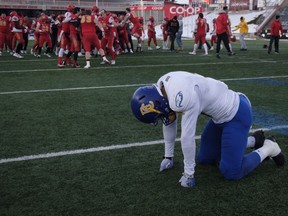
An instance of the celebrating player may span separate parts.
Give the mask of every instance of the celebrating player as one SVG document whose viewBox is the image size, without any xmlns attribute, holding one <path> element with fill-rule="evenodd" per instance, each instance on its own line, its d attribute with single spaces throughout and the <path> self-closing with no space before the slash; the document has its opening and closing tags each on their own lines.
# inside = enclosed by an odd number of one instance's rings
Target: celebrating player
<svg viewBox="0 0 288 216">
<path fill-rule="evenodd" d="M 70 63 L 72 63 L 70 59 L 71 58 L 65 58 L 67 59 L 63 61 L 64 53 L 65 50 L 70 47 L 71 43 L 69 35 L 70 35 L 70 22 L 72 14 L 74 14 L 75 5 L 71 4 L 70 3 L 67 7 L 67 12 L 65 12 L 64 17 L 64 18 L 62 21 L 61 31 L 58 38 L 58 42 L 60 43 L 60 49 L 58 55 L 58 62 L 57 66 L 60 68 L 66 67 L 65 66 L 65 64 L 68 59 L 70 65 Z"/>
<path fill-rule="evenodd" d="M 48 17 L 47 15 L 43 15 L 40 19 L 38 23 L 37 22 L 36 30 L 39 34 L 39 38 L 38 51 L 37 57 L 40 58 L 41 56 L 41 55 L 42 48 L 44 44 L 45 42 L 48 46 L 47 49 L 44 54 L 45 55 L 50 58 L 51 57 L 50 53 L 52 48 L 52 43 L 50 35 L 51 30 L 50 26 L 50 22 L 48 21 Z"/>
<path fill-rule="evenodd" d="M 133 15 L 133 13 L 131 13 L 131 9 L 130 8 L 126 8 L 126 14 L 123 21 L 121 22 L 124 23 L 128 21 L 129 20 L 132 24 L 133 22 L 133 27 L 131 31 L 131 35 L 135 37 L 136 37 L 137 41 L 137 47 L 136 51 L 142 51 L 142 39 L 141 37 L 144 31 L 143 28 L 143 16 L 142 19 Z"/>
<path fill-rule="evenodd" d="M 118 28 L 118 33 L 121 47 L 123 47 L 125 53 L 129 53 L 127 52 L 133 53 L 133 51 L 131 47 L 131 44 L 128 37 L 127 25 L 129 24 L 121 22 L 124 20 L 124 15 L 120 15 L 119 18 L 120 25 L 116 28 Z M 129 52 L 128 50 L 129 48 Z"/>
<path fill-rule="evenodd" d="M 12 34 L 12 49 L 16 52 L 12 55 L 15 57 L 18 58 L 22 58 L 24 57 L 20 55 L 20 51 L 21 51 L 25 43 L 23 36 L 23 17 L 15 12 L 17 11 L 12 11 L 10 14 L 11 18 Z M 16 46 L 16 50 L 15 48 Z"/>
<path fill-rule="evenodd" d="M 84 12 L 81 19 L 81 30 L 83 45 L 85 52 L 86 65 L 83 67 L 87 69 L 91 67 L 90 61 L 91 57 L 91 47 L 96 47 L 102 57 L 103 61 L 109 64 L 110 64 L 105 55 L 105 53 L 101 46 L 99 39 L 96 33 L 96 26 L 98 26 L 103 32 L 104 30 L 98 21 L 97 15 L 93 15 L 87 11 L 84 11 Z M 98 7 L 94 6 L 92 9 L 92 13 L 94 11 L 99 11 Z"/>
<path fill-rule="evenodd" d="M 115 38 L 114 32 L 114 28 L 117 28 L 119 24 L 115 22 L 115 21 L 111 13 L 103 9 L 100 13 L 102 18 L 101 21 L 102 26 L 103 30 L 103 36 L 101 40 L 101 46 L 105 49 L 107 45 L 111 59 L 111 64 L 115 66 L 115 62 L 116 54 L 113 46 Z M 104 61 L 103 63 L 105 63 Z"/>
<path fill-rule="evenodd" d="M 156 47 L 156 49 L 160 49 L 160 46 L 158 46 L 156 38 L 156 34 L 155 27 L 154 17 L 152 15 L 151 17 L 150 15 L 149 20 L 147 24 L 148 30 L 147 29 L 148 33 L 147 32 L 148 36 L 148 42 L 147 40 L 148 46 L 148 50 L 152 50 L 152 48 L 150 46 L 151 40 L 153 40 L 154 44 Z"/>
<path fill-rule="evenodd" d="M 208 55 L 208 48 L 206 42 L 207 23 L 207 22 L 205 18 L 204 19 L 203 13 L 199 13 L 197 20 L 196 18 L 196 23 L 194 33 L 195 37 L 194 42 L 194 47 L 193 52 L 189 52 L 189 54 L 196 55 L 196 51 L 198 47 L 198 42 L 201 41 L 201 45 L 202 44 L 205 51 L 205 55 Z"/>
<path fill-rule="evenodd" d="M 166 17 L 165 19 L 164 17 L 163 23 L 162 21 L 161 27 L 163 38 L 163 45 L 162 49 L 164 50 L 168 50 L 169 49 L 168 46 L 168 38 L 167 25 L 169 20 L 170 19 Z"/>
<path fill-rule="evenodd" d="M 11 52 L 12 50 L 11 38 L 10 27 L 10 22 L 9 19 L 11 18 L 4 13 L 1 13 L 0 22 L 0 56 L 2 56 L 3 49 L 5 44 L 7 45 L 10 50 Z"/>
</svg>

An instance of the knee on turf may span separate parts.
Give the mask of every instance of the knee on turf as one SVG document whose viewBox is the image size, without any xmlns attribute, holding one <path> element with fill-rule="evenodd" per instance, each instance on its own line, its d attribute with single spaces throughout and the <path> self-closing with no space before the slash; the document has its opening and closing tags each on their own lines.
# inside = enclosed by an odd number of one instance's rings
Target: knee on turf
<svg viewBox="0 0 288 216">
<path fill-rule="evenodd" d="M 220 168 L 219 166 L 220 171 L 224 177 L 225 179 L 230 180 L 238 180 L 242 178 L 241 171 L 241 169 L 239 168 L 232 167 L 228 165 L 220 164 Z"/>
</svg>

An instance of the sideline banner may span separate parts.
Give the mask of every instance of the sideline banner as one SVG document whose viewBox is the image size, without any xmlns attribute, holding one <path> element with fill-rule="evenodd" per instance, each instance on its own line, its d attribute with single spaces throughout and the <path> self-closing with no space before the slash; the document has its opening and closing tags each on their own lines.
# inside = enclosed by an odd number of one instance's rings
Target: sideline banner
<svg viewBox="0 0 288 216">
<path fill-rule="evenodd" d="M 129 8 L 133 11 L 162 11 L 164 12 L 164 16 L 170 19 L 176 16 L 182 15 L 184 17 L 194 15 L 204 11 L 203 8 L 204 7 L 198 6 L 200 7 L 190 6 L 172 5 L 166 5 L 162 6 L 133 6 Z"/>
</svg>

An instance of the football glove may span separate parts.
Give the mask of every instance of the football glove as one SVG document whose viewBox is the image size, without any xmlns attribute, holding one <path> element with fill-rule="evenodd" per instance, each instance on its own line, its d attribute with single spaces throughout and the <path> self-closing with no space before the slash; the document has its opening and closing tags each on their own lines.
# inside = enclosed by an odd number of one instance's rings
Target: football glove
<svg viewBox="0 0 288 216">
<path fill-rule="evenodd" d="M 172 169 L 174 166 L 174 162 L 172 157 L 164 157 L 164 158 L 161 163 L 160 168 L 160 172 L 161 172 L 168 169 Z"/>
<path fill-rule="evenodd" d="M 190 188 L 194 188 L 195 186 L 196 185 L 194 176 L 190 176 L 184 173 L 183 172 L 183 176 L 180 178 L 179 183 L 180 183 L 182 187 Z"/>
</svg>

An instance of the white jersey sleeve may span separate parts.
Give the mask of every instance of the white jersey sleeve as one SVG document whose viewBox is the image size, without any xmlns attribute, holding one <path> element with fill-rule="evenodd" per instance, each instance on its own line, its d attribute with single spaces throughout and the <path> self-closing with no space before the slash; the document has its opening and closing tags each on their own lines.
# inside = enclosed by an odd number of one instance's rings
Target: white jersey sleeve
<svg viewBox="0 0 288 216">
<path fill-rule="evenodd" d="M 19 18 L 16 16 L 12 16 L 11 21 L 15 22 L 19 21 Z"/>
<path fill-rule="evenodd" d="M 63 23 L 68 23 L 71 19 L 71 13 L 70 12 L 66 12 L 64 15 L 65 19 L 64 17 Z"/>
</svg>

